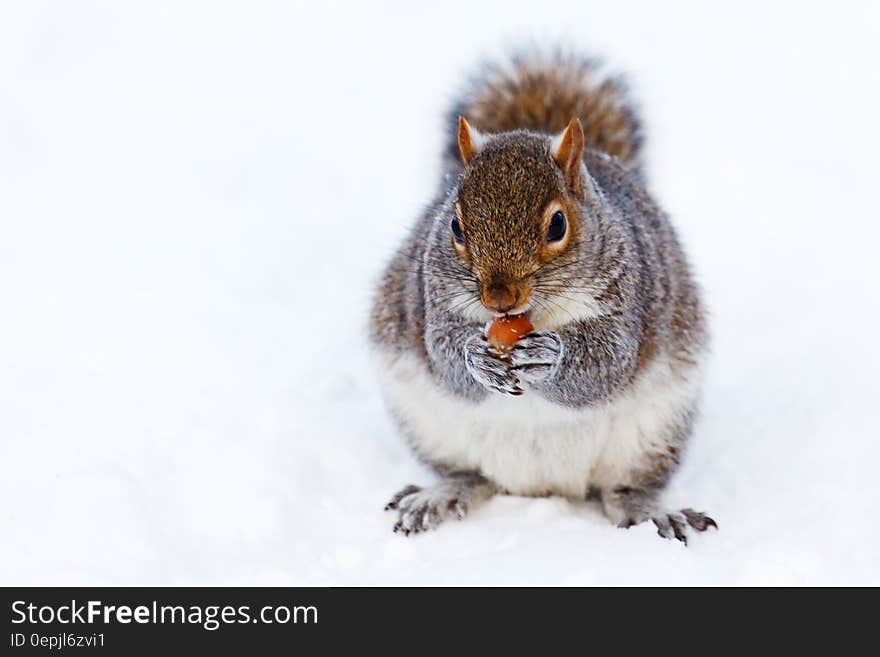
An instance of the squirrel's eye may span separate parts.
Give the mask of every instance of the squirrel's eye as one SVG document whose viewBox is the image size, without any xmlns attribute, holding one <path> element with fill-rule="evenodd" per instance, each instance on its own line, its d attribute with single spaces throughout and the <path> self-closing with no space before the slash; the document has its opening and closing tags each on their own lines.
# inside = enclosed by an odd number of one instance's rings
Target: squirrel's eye
<svg viewBox="0 0 880 657">
<path fill-rule="evenodd" d="M 547 232 L 547 242 L 559 241 L 565 236 L 567 225 L 566 219 L 562 211 L 557 211 L 551 219 Z"/>
<path fill-rule="evenodd" d="M 464 238 L 460 225 L 459 220 L 457 216 L 453 216 L 451 223 L 451 228 L 453 235 L 455 239 L 458 243 L 463 244 Z"/>
</svg>

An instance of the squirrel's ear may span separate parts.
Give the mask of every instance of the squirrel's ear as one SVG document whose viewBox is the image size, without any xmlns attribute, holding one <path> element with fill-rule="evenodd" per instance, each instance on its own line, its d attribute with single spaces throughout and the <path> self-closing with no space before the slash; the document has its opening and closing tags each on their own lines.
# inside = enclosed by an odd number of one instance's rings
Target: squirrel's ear
<svg viewBox="0 0 880 657">
<path fill-rule="evenodd" d="M 470 126 L 463 116 L 459 116 L 459 122 L 458 139 L 462 160 L 466 166 L 470 160 L 481 148 L 485 140 L 484 136 L 478 131 Z"/>
<path fill-rule="evenodd" d="M 584 144 L 584 135 L 582 125 L 578 118 L 574 117 L 562 133 L 553 138 L 551 145 L 551 152 L 554 158 L 564 172 L 567 182 L 575 188 L 579 182 Z"/>
</svg>

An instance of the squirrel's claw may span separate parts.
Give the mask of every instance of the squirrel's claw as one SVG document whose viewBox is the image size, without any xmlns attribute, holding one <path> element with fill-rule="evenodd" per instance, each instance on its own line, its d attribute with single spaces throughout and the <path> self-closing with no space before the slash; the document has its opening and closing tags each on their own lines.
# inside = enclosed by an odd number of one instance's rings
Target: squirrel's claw
<svg viewBox="0 0 880 657">
<path fill-rule="evenodd" d="M 385 511 L 393 510 L 397 509 L 401 500 L 405 497 L 421 490 L 420 487 L 413 485 L 409 485 L 394 495 L 384 508 Z"/>
<path fill-rule="evenodd" d="M 717 531 L 718 525 L 714 519 L 702 512 L 698 512 L 689 508 L 681 510 L 689 525 L 698 531 L 703 532 L 710 526 L 714 527 Z"/>
</svg>

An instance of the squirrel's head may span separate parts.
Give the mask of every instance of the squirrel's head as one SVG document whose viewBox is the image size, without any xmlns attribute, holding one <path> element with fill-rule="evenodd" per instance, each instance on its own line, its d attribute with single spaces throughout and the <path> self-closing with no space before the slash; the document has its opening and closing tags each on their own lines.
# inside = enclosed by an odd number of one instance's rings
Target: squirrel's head
<svg viewBox="0 0 880 657">
<path fill-rule="evenodd" d="M 523 131 L 510 132 L 493 135 L 482 134 L 460 117 L 458 140 L 464 167 L 453 203 L 453 214 L 449 221 L 448 237 L 456 255 L 476 278 L 480 301 L 486 310 L 495 315 L 516 314 L 530 310 L 552 314 L 555 305 L 561 308 L 560 300 L 571 294 L 569 283 L 578 280 L 573 270 L 581 260 L 579 247 L 589 230 L 585 207 L 585 190 L 589 183 L 583 162 L 584 134 L 579 119 L 573 118 L 565 130 L 554 137 Z"/>
</svg>

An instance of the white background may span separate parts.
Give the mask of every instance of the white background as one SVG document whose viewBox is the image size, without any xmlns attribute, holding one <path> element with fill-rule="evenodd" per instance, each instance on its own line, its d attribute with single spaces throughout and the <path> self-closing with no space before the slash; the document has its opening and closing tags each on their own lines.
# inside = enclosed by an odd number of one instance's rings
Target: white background
<svg viewBox="0 0 880 657">
<path fill-rule="evenodd" d="M 878 202 L 880 5 L 842 3 L 599 3 L 522 2 L 364 3 L 7 3 L 0 13 L 0 584 L 880 584 L 878 501 Z M 721 529 L 693 538 L 689 547 L 658 538 L 652 526 L 616 530 L 590 505 L 555 499 L 498 498 L 464 520 L 411 539 L 392 534 L 393 518 L 381 510 L 392 491 L 432 478 L 409 454 L 383 410 L 365 340 L 365 317 L 374 281 L 387 257 L 435 188 L 445 109 L 459 84 L 481 57 L 530 44 L 602 54 L 615 69 L 629 72 L 646 120 L 649 185 L 679 227 L 713 311 L 714 351 L 692 450 L 667 500 L 712 512 Z"/>
</svg>

